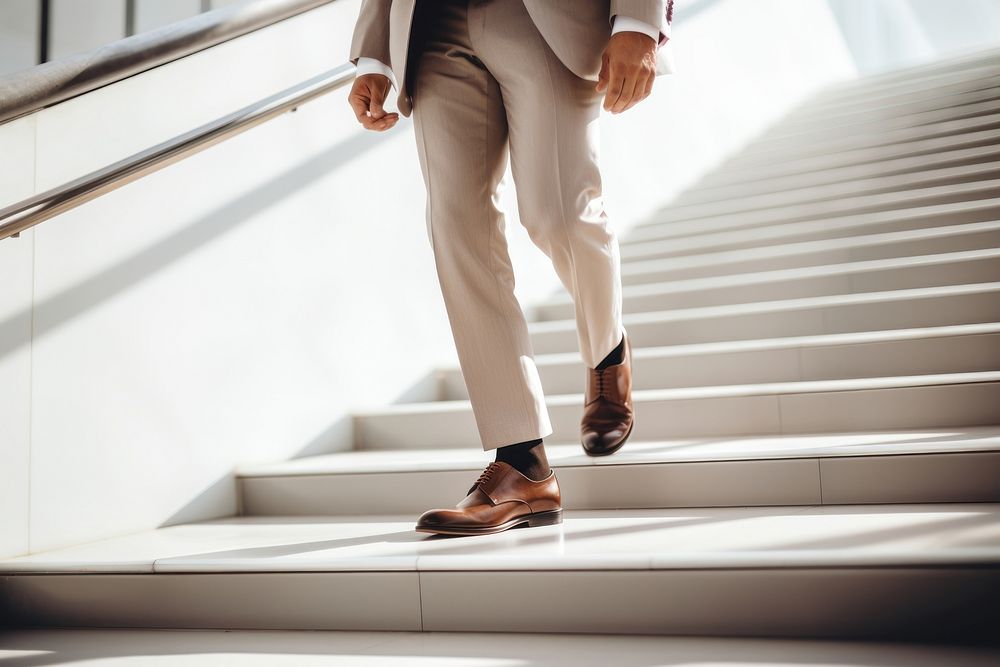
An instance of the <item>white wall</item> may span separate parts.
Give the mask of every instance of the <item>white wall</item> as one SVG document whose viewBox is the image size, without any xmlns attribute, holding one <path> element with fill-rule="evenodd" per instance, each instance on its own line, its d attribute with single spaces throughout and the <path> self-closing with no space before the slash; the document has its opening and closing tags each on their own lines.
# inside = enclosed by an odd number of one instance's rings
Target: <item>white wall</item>
<svg viewBox="0 0 1000 667">
<path fill-rule="evenodd" d="M 1 0 L 0 5 L 0 75 L 28 68 L 36 64 L 38 53 L 38 0 Z"/>
<path fill-rule="evenodd" d="M 945 3 L 935 0 L 828 0 L 857 66 L 860 74 L 872 74 L 896 68 L 920 64 L 940 57 L 1000 45 L 1000 3 L 995 0 L 951 0 Z"/>
<path fill-rule="evenodd" d="M 343 89 L 216 147 L 0 243 L 0 310 L 0 449 L 0 556 L 42 550 L 172 523 L 234 513 L 233 466 L 350 447 L 352 409 L 423 396 L 429 370 L 456 359 L 423 219 L 425 198 L 409 118 L 384 135 L 364 132 L 353 118 Z M 626 114 L 602 118 L 606 202 L 614 226 L 624 232 L 822 84 L 854 75 L 853 64 L 824 0 L 701 1 L 679 16 L 674 36 L 679 73 L 657 80 L 653 96 Z M 345 0 L 108 86 L 0 127 L 0 162 L 0 206 L 108 163 L 345 61 L 359 2 Z M 507 175 L 508 231 L 522 305 L 558 289 L 556 273 L 514 217 L 515 186 Z"/>
<path fill-rule="evenodd" d="M 184 520 L 234 512 L 233 465 L 344 448 L 351 444 L 350 409 L 392 401 L 453 352 L 423 224 L 423 191 L 411 136 L 402 130 L 391 136 L 364 133 L 355 123 L 344 90 L 44 224 L 30 234 L 3 242 L 4 279 L 24 289 L 4 292 L 1 331 L 32 321 L 33 340 L 19 329 L 0 352 L 4 388 L 21 401 L 5 401 L 2 480 L 4 552 L 35 551 Z M 23 160 L 3 160 L 3 205 L 120 158 L 346 61 L 357 2 L 331 5 L 36 113 L 16 125 L 2 125 L 0 155 L 19 144 L 30 148 Z M 15 190 L 11 176 L 31 164 L 30 146 L 36 148 L 35 182 Z M 386 199 L 372 173 L 398 185 L 397 198 Z M 31 415 L 18 411 L 30 388 Z M 31 359 L 30 386 L 23 363 Z"/>
<path fill-rule="evenodd" d="M 125 3 L 121 0 L 51 0 L 50 44 L 49 59 L 53 60 L 80 52 L 95 49 L 125 36 Z"/>
<path fill-rule="evenodd" d="M 29 500 L 31 329 L 34 230 L 26 230 L 19 238 L 0 243 L 0 368 L 0 554 L 18 554 L 27 552 L 29 545 Z M 0 125 L 0 202 L 0 206 L 29 197 L 34 193 L 34 116 Z"/>
<path fill-rule="evenodd" d="M 201 13 L 202 0 L 170 0 L 166 2 L 162 0 L 135 0 L 135 32 L 139 33 L 154 29 Z"/>
</svg>

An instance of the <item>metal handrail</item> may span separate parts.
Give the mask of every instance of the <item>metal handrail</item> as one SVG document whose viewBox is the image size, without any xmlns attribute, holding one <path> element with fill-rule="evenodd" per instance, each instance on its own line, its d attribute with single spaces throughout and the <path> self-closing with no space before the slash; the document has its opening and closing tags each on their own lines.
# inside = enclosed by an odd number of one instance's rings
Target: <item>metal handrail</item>
<svg viewBox="0 0 1000 667">
<path fill-rule="evenodd" d="M 286 112 L 295 110 L 302 104 L 340 88 L 355 78 L 356 68 L 351 62 L 345 64 L 309 79 L 197 128 L 57 187 L 0 210 L 0 240 L 17 236 L 23 231 L 41 222 L 170 165 Z"/>
</svg>

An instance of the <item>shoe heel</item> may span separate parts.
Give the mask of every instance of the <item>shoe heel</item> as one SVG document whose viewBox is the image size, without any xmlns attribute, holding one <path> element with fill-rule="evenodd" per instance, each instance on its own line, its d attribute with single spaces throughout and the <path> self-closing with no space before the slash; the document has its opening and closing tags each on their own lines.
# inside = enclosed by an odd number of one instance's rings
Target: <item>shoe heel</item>
<svg viewBox="0 0 1000 667">
<path fill-rule="evenodd" d="M 553 525 L 562 523 L 562 509 L 558 509 L 534 514 L 528 520 L 528 527 L 535 527 Z"/>
</svg>

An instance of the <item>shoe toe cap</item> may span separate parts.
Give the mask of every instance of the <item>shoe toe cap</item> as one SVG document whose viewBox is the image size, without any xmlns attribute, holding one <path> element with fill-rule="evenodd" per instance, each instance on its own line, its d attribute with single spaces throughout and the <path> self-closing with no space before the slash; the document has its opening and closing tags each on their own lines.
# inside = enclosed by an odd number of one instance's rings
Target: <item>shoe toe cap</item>
<svg viewBox="0 0 1000 667">
<path fill-rule="evenodd" d="M 617 446 L 625 435 L 627 429 L 619 427 L 606 432 L 588 432 L 583 434 L 582 439 L 582 444 L 585 450 L 589 453 L 599 453 L 607 451 Z"/>
<path fill-rule="evenodd" d="M 421 514 L 417 521 L 417 527 L 441 527 L 458 525 L 462 523 L 463 513 L 452 509 L 430 509 Z"/>
</svg>

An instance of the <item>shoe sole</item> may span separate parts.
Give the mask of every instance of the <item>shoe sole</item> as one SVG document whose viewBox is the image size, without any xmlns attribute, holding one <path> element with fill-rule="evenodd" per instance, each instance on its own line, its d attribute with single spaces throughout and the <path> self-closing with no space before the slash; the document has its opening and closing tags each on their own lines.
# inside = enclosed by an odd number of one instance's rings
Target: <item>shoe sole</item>
<svg viewBox="0 0 1000 667">
<path fill-rule="evenodd" d="M 447 535 L 466 536 L 492 534 L 499 533 L 518 526 L 536 527 L 560 524 L 562 523 L 562 509 L 541 512 L 521 516 L 496 526 L 459 528 L 417 526 L 415 530 L 419 532 Z"/>
<path fill-rule="evenodd" d="M 623 436 L 620 441 L 611 448 L 600 452 L 593 452 L 584 448 L 584 452 L 591 457 L 597 457 L 608 456 L 615 453 L 622 448 L 629 437 L 633 429 L 635 420 L 633 419 L 628 430 Z"/>
</svg>

